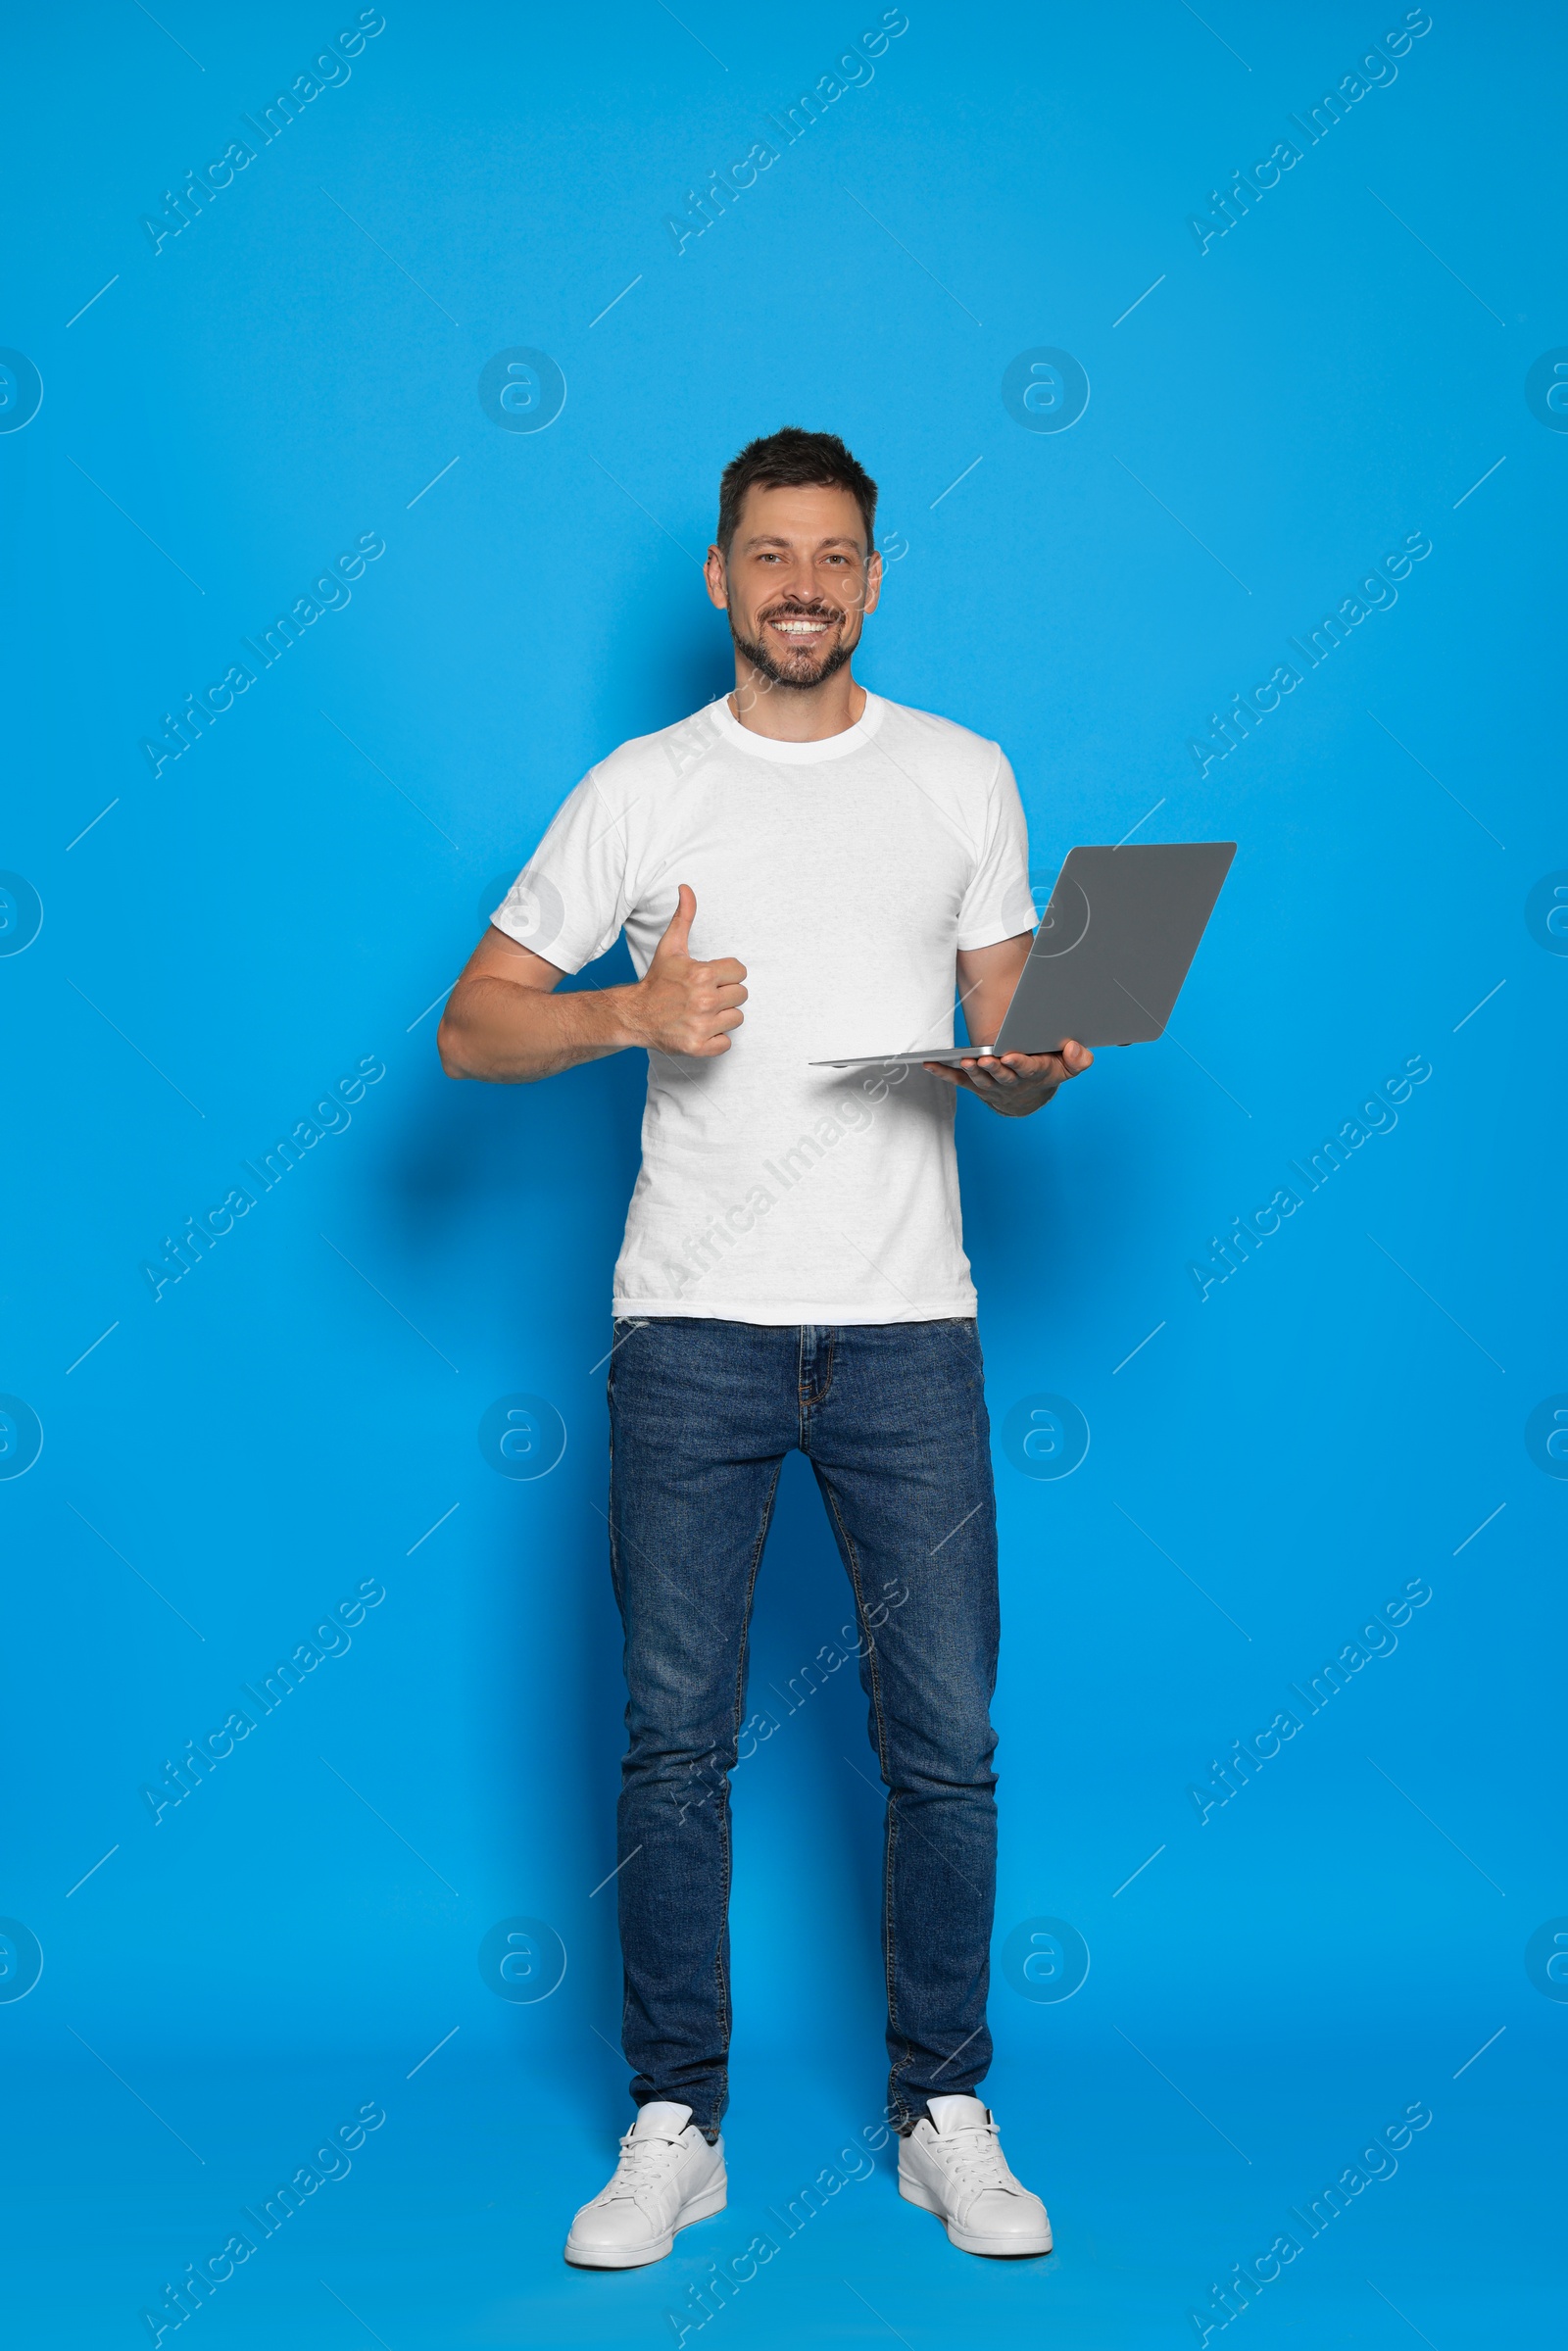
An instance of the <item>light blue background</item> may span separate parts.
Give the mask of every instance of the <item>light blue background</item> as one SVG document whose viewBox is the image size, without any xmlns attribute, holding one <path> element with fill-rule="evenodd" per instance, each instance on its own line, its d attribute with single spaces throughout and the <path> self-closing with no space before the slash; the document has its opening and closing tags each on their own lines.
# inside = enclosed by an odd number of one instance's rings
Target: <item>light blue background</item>
<svg viewBox="0 0 1568 2351">
<path fill-rule="evenodd" d="M 1020 778 L 1042 879 L 1077 840 L 1236 838 L 1235 869 L 1165 1043 L 1116 1055 L 1024 1128 L 959 1108 L 966 1217 L 995 1422 L 1030 1394 L 1071 1398 L 1093 1438 L 1070 1479 L 1026 1478 L 998 1446 L 1004 1592 L 999 1935 L 1051 1915 L 1088 1942 L 1089 1980 L 1063 2004 L 995 1982 L 993 2097 L 1016 2166 L 1051 2201 L 1060 2249 L 1046 2266 L 967 2263 L 877 2174 L 846 2187 L 691 2344 L 1195 2343 L 1187 2316 L 1414 2099 L 1433 2124 L 1239 2322 L 1247 2343 L 1491 2344 L 1542 2328 L 1568 2011 L 1526 1977 L 1526 1938 L 1568 1908 L 1559 1821 L 1562 1484 L 1526 1453 L 1526 1416 L 1568 1384 L 1562 1338 L 1561 957 L 1525 924 L 1530 889 L 1568 862 L 1556 720 L 1564 436 L 1526 407 L 1526 370 L 1568 337 L 1558 193 L 1564 43 L 1556 11 L 1445 6 L 1399 66 L 1205 253 L 1186 224 L 1403 14 L 1367 7 L 968 11 L 921 0 L 875 68 L 680 256 L 663 223 L 881 13 L 395 6 L 352 68 L 157 254 L 139 226 L 356 13 L 90 3 L 7 33 L 5 342 L 41 371 L 41 411 L 0 444 L 13 693 L 0 860 L 40 894 L 42 931 L 1 965 L 11 1102 L 0 1384 L 42 1421 L 40 1459 L 0 1493 L 7 1572 L 7 1855 L 0 1906 L 42 1943 L 42 1980 L 0 2013 L 12 2109 L 10 2304 L 26 2338 L 111 2347 L 365 2100 L 385 2127 L 191 2322 L 204 2345 L 643 2344 L 880 2110 L 879 1801 L 853 1672 L 837 1674 L 738 1775 L 732 2205 L 658 2270 L 609 2280 L 564 2271 L 559 2241 L 626 2123 L 611 1871 L 621 1695 L 603 1519 L 609 1274 L 635 1167 L 642 1062 L 630 1054 L 526 1092 L 448 1085 L 430 1010 L 560 799 L 594 759 L 722 689 L 728 641 L 695 571 L 734 448 L 786 420 L 839 430 L 876 475 L 899 552 L 859 666 L 868 685 L 1002 739 Z M 849 1598 L 807 1475 L 794 1463 L 759 1593 L 754 1704 L 837 1635 Z M 1185 1792 L 1415 1576 L 1433 1599 L 1233 1803 L 1201 1824 Z M 1187 743 L 1416 529 L 1432 555 L 1240 749 L 1201 777 Z M 366 1055 L 386 1065 L 352 1115 L 157 1303 L 139 1268 Z M 386 1599 L 187 1801 L 155 1823 L 138 1792 L 368 1577 Z M 1416 1053 L 1432 1078 L 1236 1276 L 1201 1299 L 1186 1268 Z M 138 745 L 367 531 L 385 556 L 156 781 Z M 1073 353 L 1093 390 L 1070 432 L 1021 431 L 1000 397 L 1007 363 L 1037 345 Z M 484 363 L 518 344 L 555 358 L 568 397 L 547 432 L 500 431 L 476 398 Z M 494 1475 L 475 1439 L 486 1406 L 520 1391 L 561 1414 L 564 1457 L 539 1481 Z M 567 1974 L 544 2002 L 504 2002 L 479 1978 L 480 1938 L 518 1914 L 560 1935 Z"/>
</svg>

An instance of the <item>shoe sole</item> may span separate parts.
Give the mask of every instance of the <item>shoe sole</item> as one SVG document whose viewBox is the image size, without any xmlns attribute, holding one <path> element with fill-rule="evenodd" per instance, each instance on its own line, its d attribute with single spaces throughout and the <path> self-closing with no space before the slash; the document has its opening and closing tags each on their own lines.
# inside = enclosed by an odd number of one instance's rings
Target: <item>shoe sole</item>
<svg viewBox="0 0 1568 2351">
<path fill-rule="evenodd" d="M 574 2245 L 573 2237 L 568 2235 L 564 2257 L 569 2265 L 596 2269 L 625 2269 L 649 2265 L 665 2257 L 671 2252 L 674 2235 L 684 2229 L 724 2209 L 727 2202 L 727 2176 L 681 2207 L 668 2233 L 646 2247 L 619 2249 L 586 2249 Z"/>
<path fill-rule="evenodd" d="M 900 2196 L 914 2205 L 941 2218 L 951 2242 L 959 2250 L 991 2258 L 1019 2258 L 1044 2256 L 1053 2250 L 1054 2239 L 1048 2224 L 1043 2239 L 1020 2242 L 1016 2236 L 991 2236 L 965 2231 L 953 2221 L 946 2219 L 931 2193 L 918 2183 L 901 2175 L 899 2184 Z"/>
</svg>

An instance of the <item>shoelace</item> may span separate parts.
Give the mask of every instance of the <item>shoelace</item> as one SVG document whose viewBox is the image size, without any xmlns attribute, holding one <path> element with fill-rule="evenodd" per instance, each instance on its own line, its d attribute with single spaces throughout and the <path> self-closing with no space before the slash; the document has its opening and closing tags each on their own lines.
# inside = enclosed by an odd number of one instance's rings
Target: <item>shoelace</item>
<svg viewBox="0 0 1568 2351">
<path fill-rule="evenodd" d="M 635 2198 L 640 2190 L 655 2184 L 678 2150 L 675 2142 L 654 2137 L 635 2138 L 629 2131 L 620 2140 L 620 2155 L 615 2174 L 603 2194 L 603 2200 L 623 2196 Z"/>
<path fill-rule="evenodd" d="M 1000 2144 L 1000 2137 L 995 2125 L 973 2126 L 956 2132 L 941 2135 L 938 2142 L 945 2163 L 960 2188 L 976 2195 L 990 2188 L 1011 2189 L 1014 2184 Z"/>
</svg>

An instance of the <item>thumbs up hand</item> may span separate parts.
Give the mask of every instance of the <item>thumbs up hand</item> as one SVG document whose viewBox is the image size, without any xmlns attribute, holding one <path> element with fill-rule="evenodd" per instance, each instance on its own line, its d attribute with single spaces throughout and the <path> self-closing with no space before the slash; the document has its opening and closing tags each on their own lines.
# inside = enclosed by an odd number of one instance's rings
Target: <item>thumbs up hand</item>
<svg viewBox="0 0 1568 2351">
<path fill-rule="evenodd" d="M 696 910 L 695 892 L 686 884 L 679 885 L 677 910 L 655 952 L 645 978 L 627 993 L 627 1022 L 632 1041 L 653 1051 L 698 1057 L 714 1057 L 730 1050 L 730 1032 L 742 1025 L 747 996 L 745 966 L 731 956 L 710 961 L 694 960 L 688 954 L 689 935 Z"/>
</svg>

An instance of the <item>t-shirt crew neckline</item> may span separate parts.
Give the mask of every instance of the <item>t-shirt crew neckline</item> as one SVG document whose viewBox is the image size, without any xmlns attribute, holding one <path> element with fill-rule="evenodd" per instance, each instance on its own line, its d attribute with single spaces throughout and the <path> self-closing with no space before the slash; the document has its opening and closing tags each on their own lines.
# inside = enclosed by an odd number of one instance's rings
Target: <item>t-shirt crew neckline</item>
<svg viewBox="0 0 1568 2351">
<path fill-rule="evenodd" d="M 784 764 L 815 764 L 851 756 L 865 746 L 879 730 L 887 705 L 867 689 L 862 714 L 851 727 L 826 738 L 805 742 L 782 741 L 765 736 L 742 725 L 730 709 L 727 695 L 709 706 L 710 715 L 719 735 L 729 747 L 757 759 Z"/>
</svg>

